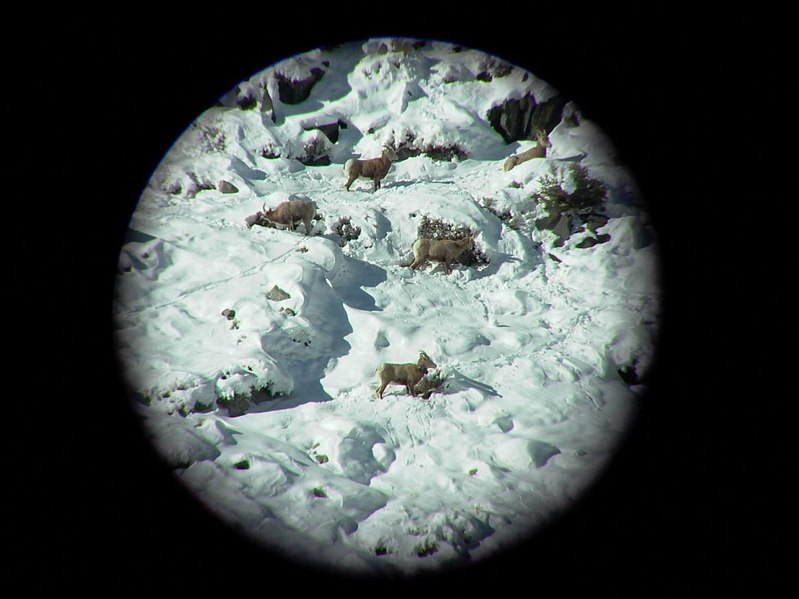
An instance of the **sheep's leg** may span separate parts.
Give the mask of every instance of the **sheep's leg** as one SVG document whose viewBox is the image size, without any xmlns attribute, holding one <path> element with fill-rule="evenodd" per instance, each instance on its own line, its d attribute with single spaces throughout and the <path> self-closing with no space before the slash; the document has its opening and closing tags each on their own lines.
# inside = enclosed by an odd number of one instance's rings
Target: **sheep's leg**
<svg viewBox="0 0 799 599">
<path fill-rule="evenodd" d="M 374 185 L 373 190 L 374 191 L 375 191 L 380 188 L 380 179 L 379 177 L 375 177 L 373 180 Z"/>
<path fill-rule="evenodd" d="M 411 263 L 410 268 L 415 270 L 420 267 L 423 261 L 418 259 L 419 258 L 415 258 L 413 262 Z"/>
<path fill-rule="evenodd" d="M 382 399 L 383 395 L 383 393 L 387 385 L 387 383 L 382 383 L 378 388 L 376 394 L 377 392 L 377 395 L 378 399 Z"/>
<path fill-rule="evenodd" d="M 310 224 L 310 219 L 304 219 L 305 231 L 306 236 L 310 234 L 311 227 Z"/>
<path fill-rule="evenodd" d="M 358 177 L 354 176 L 350 176 L 347 181 L 345 185 L 345 188 L 348 192 L 351 185 L 355 180 Z"/>
</svg>

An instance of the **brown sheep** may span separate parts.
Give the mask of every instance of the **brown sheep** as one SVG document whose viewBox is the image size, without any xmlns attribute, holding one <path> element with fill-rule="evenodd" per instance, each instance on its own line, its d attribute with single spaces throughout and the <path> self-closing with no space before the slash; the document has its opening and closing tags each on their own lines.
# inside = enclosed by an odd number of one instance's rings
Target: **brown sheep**
<svg viewBox="0 0 799 599">
<path fill-rule="evenodd" d="M 414 259 L 410 266 L 414 270 L 423 265 L 428 259 L 443 262 L 447 273 L 451 273 L 451 265 L 460 255 L 474 247 L 474 239 L 473 234 L 457 240 L 438 240 L 423 238 L 419 238 L 414 242 L 413 247 Z"/>
<path fill-rule="evenodd" d="M 437 366 L 424 351 L 420 353 L 417 363 L 393 364 L 395 363 L 383 363 L 378 366 L 375 372 L 379 382 L 379 386 L 376 392 L 378 399 L 382 399 L 384 391 L 387 385 L 391 383 L 405 385 L 407 393 L 416 398 L 415 388 L 414 388 L 420 381 L 430 368 L 436 368 Z"/>
<path fill-rule="evenodd" d="M 523 152 L 509 157 L 504 163 L 503 170 L 508 171 L 516 166 L 532 159 L 546 157 L 548 147 L 549 149 L 552 145 L 545 131 L 541 130 L 537 130 L 535 134 L 537 141 L 537 145 Z"/>
<path fill-rule="evenodd" d="M 311 221 L 316 213 L 316 205 L 312 200 L 295 198 L 283 202 L 276 207 L 267 210 L 264 205 L 264 210 L 260 213 L 260 217 L 270 222 L 284 225 L 293 230 L 295 222 L 302 221 L 305 226 L 305 234 L 309 236 L 311 228 Z"/>
<path fill-rule="evenodd" d="M 349 191 L 351 184 L 359 177 L 371 178 L 373 181 L 373 191 L 376 191 L 380 186 L 380 180 L 385 177 L 391 165 L 392 161 L 398 160 L 398 155 L 390 147 L 384 147 L 381 157 L 377 158 L 363 160 L 353 159 L 347 160 L 344 166 L 344 171 L 347 178 L 345 185 L 345 189 Z"/>
</svg>

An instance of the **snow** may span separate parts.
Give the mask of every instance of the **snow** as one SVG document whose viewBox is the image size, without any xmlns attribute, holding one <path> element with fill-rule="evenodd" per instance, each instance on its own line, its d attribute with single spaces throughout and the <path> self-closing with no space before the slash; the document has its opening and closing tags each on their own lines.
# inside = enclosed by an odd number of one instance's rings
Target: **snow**
<svg viewBox="0 0 799 599">
<path fill-rule="evenodd" d="M 488 556 L 524 538 L 568 508 L 608 463 L 643 399 L 640 385 L 627 385 L 616 371 L 634 363 L 640 375 L 652 361 L 659 313 L 656 248 L 632 174 L 614 161 L 611 141 L 570 102 L 563 113 L 580 116 L 553 129 L 551 154 L 503 172 L 504 159 L 534 142 L 505 143 L 486 121 L 488 108 L 530 92 L 541 102 L 557 91 L 520 68 L 486 82 L 474 77 L 498 60 L 473 50 L 455 52 L 445 43 L 381 52 L 381 39 L 297 56 L 256 75 L 239 89 L 269 91 L 276 117 L 235 107 L 233 94 L 200 116 L 168 153 L 143 193 L 120 255 L 115 315 L 117 345 L 131 391 L 150 437 L 184 483 L 222 518 L 263 544 L 312 564 L 363 573 L 427 571 Z M 587 233 L 575 233 L 560 247 L 551 232 L 504 224 L 494 212 L 522 210 L 545 174 L 564 174 L 577 162 L 608 185 L 606 242 L 586 249 L 575 247 Z M 449 276 L 439 264 L 409 270 L 412 244 L 423 215 L 470 227 L 490 263 L 476 267 L 456 265 Z M 377 156 L 383 145 L 409 138 L 417 144 L 460 145 L 469 156 L 446 163 L 422 155 L 395 162 L 376 193 L 364 178 L 345 191 L 342 165 L 348 158 Z M 408 397 L 401 386 L 389 386 L 382 401 L 375 399 L 375 369 L 380 362 L 413 362 L 422 349 L 433 358 L 446 383 L 427 399 Z M 294 194 L 311 197 L 322 216 L 311 234 L 245 225 L 245 218 Z M 315 68 L 326 70 L 306 101 L 290 106 L 279 101 L 274 72 L 298 81 Z M 306 143 L 320 138 L 333 164 L 310 167 L 298 162 Z M 346 215 L 362 232 L 342 246 L 333 226 Z M 335 144 L 307 126 L 346 121 Z M 265 297 L 276 285 L 290 296 L 279 302 Z M 217 192 L 220 179 L 236 185 L 239 194 Z M 264 147 L 281 149 L 277 159 L 262 156 Z"/>
</svg>

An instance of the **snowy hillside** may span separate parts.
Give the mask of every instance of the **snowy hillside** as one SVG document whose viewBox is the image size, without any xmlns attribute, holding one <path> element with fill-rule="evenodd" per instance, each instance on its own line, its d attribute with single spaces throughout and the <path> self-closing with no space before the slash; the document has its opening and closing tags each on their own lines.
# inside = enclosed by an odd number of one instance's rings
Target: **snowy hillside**
<svg viewBox="0 0 799 599">
<path fill-rule="evenodd" d="M 631 174 L 614 162 L 612 145 L 580 109 L 534 75 L 475 51 L 407 40 L 372 40 L 308 53 L 266 69 L 222 98 L 185 132 L 155 172 L 131 220 L 128 239 L 120 254 L 115 317 L 119 355 L 149 436 L 185 484 L 234 528 L 297 559 L 356 572 L 419 572 L 483 557 L 524 537 L 568 507 L 607 462 L 632 419 L 654 349 L 659 307 L 654 240 Z M 421 231 L 450 226 L 475 233 L 475 251 L 449 274 L 436 262 L 412 271 L 412 246 Z M 407 396 L 403 386 L 389 386 L 383 399 L 377 401 L 375 369 L 382 362 L 414 362 L 423 350 L 437 363 L 428 380 L 441 383 L 427 398 Z M 295 195 L 311 198 L 319 210 L 311 233 L 247 224 L 244 220 Z M 376 192 L 366 178 L 344 191 L 346 159 L 378 157 L 384 145 L 400 154 Z M 549 154 L 503 171 L 505 158 L 535 145 L 533 134 L 509 143 L 519 115 L 549 132 Z"/>
</svg>

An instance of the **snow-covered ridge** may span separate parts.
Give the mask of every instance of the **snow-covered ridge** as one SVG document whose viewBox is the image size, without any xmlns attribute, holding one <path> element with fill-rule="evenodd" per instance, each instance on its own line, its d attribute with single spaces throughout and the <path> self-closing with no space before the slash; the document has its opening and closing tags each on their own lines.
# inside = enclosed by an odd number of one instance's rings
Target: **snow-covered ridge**
<svg viewBox="0 0 799 599">
<path fill-rule="evenodd" d="M 631 173 L 613 160 L 612 145 L 576 106 L 532 74 L 477 51 L 415 40 L 369 40 L 294 57 L 252 76 L 197 119 L 162 160 L 131 219 L 129 241 L 122 247 L 115 311 L 119 356 L 151 437 L 182 480 L 222 517 L 261 542 L 316 564 L 361 572 L 414 572 L 479 558 L 514 542 L 566 508 L 606 465 L 641 399 L 639 383 L 653 356 L 659 310 L 655 244 Z M 411 248 L 425 219 L 471 229 L 484 262 L 456 266 L 448 276 L 439 265 L 410 270 Z M 430 354 L 444 383 L 426 399 L 410 398 L 400 386 L 389 386 L 382 401 L 374 399 L 379 362 L 414 362 L 420 350 Z M 245 219 L 266 205 L 274 206 L 294 194 L 311 197 L 320 212 L 312 233 L 246 225 Z M 502 171 L 505 158 L 536 143 L 526 138 L 507 144 L 488 114 L 507 106 L 506 124 L 521 118 L 548 130 L 552 146 L 548 156 Z M 373 194 L 370 181 L 361 179 L 345 192 L 342 166 L 349 157 L 377 157 L 385 144 L 406 150 Z M 556 215 L 539 199 L 547 181 L 559 181 L 564 192 L 575 194 L 583 174 L 607 191 L 600 205 Z M 335 232 L 343 217 L 361 231 L 345 238 Z"/>
</svg>

